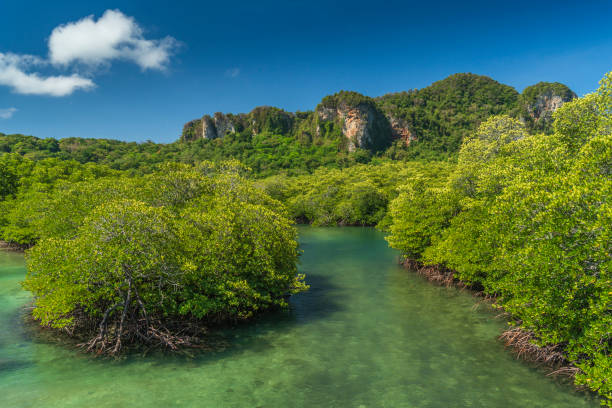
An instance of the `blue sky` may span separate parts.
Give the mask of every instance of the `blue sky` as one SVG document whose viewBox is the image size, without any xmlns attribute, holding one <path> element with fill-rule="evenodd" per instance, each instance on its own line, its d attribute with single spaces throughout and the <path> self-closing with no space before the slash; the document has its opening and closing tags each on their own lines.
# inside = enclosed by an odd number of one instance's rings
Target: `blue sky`
<svg viewBox="0 0 612 408">
<path fill-rule="evenodd" d="M 593 91 L 605 72 L 612 70 L 612 2 L 606 1 L 504 1 L 419 1 L 247 1 L 45 1 L 5 1 L 0 4 L 0 132 L 32 134 L 41 137 L 100 137 L 134 141 L 171 142 L 177 138 L 185 121 L 213 112 L 247 112 L 257 105 L 274 105 L 290 111 L 313 109 L 323 96 L 345 88 L 372 96 L 426 86 L 458 71 L 487 75 L 518 90 L 540 81 L 563 81 L 580 95 Z"/>
</svg>

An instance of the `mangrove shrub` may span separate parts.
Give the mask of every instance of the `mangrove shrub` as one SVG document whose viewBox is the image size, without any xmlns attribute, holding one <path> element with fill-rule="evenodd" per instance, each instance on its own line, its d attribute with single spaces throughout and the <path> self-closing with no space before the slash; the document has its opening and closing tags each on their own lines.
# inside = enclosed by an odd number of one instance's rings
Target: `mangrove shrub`
<svg viewBox="0 0 612 408">
<path fill-rule="evenodd" d="M 285 306 L 287 297 L 306 288 L 296 266 L 298 255 L 296 232 L 282 205 L 254 187 L 243 175 L 243 168 L 235 163 L 210 164 L 204 163 L 196 167 L 168 163 L 157 172 L 138 180 L 118 178 L 79 183 L 58 190 L 47 199 L 51 203 L 43 220 L 65 219 L 68 202 L 75 209 L 73 222 L 56 224 L 42 231 L 39 242 L 27 252 L 28 273 L 23 286 L 34 294 L 33 315 L 42 325 L 63 330 L 83 339 L 87 349 L 101 353 L 117 353 L 126 345 L 164 346 L 174 350 L 182 345 L 199 345 L 203 328 L 208 324 L 245 319 L 268 308 Z"/>
</svg>

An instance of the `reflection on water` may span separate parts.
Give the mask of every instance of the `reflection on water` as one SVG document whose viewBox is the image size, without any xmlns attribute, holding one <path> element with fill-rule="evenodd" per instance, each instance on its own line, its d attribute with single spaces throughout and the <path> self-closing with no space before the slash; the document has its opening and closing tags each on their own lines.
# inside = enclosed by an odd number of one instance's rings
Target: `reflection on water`
<svg viewBox="0 0 612 408">
<path fill-rule="evenodd" d="M 300 267 L 311 287 L 309 291 L 291 298 L 291 309 L 266 315 L 253 322 L 214 332 L 219 348 L 194 359 L 163 355 L 145 357 L 134 356 L 122 361 L 95 359 L 66 348 L 29 338 L 22 324 L 23 307 L 30 297 L 18 287 L 24 273 L 23 256 L 0 251 L 0 407 L 120 407 L 131 405 L 154 407 L 180 406 L 191 407 L 570 407 L 597 407 L 597 402 L 544 375 L 536 369 L 514 359 L 496 339 L 504 323 L 493 318 L 493 314 L 484 307 L 474 310 L 475 300 L 467 293 L 451 288 L 435 287 L 396 265 L 397 253 L 388 248 L 380 233 L 370 228 L 300 228 L 303 253 Z"/>
</svg>

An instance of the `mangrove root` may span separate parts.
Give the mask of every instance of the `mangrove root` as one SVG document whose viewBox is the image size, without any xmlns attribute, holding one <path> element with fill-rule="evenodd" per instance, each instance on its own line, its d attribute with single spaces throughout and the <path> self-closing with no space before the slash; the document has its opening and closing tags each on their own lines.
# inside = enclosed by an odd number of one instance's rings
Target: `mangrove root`
<svg viewBox="0 0 612 408">
<path fill-rule="evenodd" d="M 503 332 L 499 338 L 503 341 L 507 347 L 511 347 L 517 355 L 517 358 L 521 358 L 530 361 L 544 364 L 551 367 L 559 367 L 548 375 L 561 375 L 574 376 L 579 370 L 570 363 L 565 357 L 561 350 L 561 345 L 538 346 L 534 341 L 535 337 L 533 333 L 518 327 L 514 327 Z"/>
</svg>

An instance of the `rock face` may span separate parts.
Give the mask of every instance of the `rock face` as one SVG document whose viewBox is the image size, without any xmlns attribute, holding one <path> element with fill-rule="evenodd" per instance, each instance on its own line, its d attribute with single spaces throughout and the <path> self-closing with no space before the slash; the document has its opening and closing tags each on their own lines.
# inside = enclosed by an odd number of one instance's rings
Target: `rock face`
<svg viewBox="0 0 612 408">
<path fill-rule="evenodd" d="M 324 98 L 315 111 L 318 123 L 316 131 L 317 135 L 321 137 L 323 123 L 330 123 L 341 129 L 341 133 L 347 142 L 347 148 L 350 153 L 358 148 L 376 151 L 385 147 L 391 142 L 392 136 L 391 126 L 388 119 L 378 108 L 372 99 L 354 92 L 341 92 Z M 329 129 L 330 125 L 324 128 Z"/>
<path fill-rule="evenodd" d="M 229 133 L 236 133 L 236 129 L 235 125 L 233 121 L 229 116 L 219 112 L 216 112 L 212 118 L 208 115 L 205 115 L 202 119 L 202 137 L 206 139 L 213 139 L 227 135 Z"/>
<path fill-rule="evenodd" d="M 360 149 L 378 151 L 388 147 L 393 139 L 402 139 L 407 144 L 416 138 L 404 120 L 385 115 L 373 99 L 357 93 L 343 91 L 324 98 L 314 112 L 304 112 L 290 113 L 278 108 L 267 106 L 257 107 L 247 114 L 230 114 L 216 113 L 212 116 L 206 115 L 199 119 L 188 122 L 184 127 L 181 140 L 186 141 L 201 139 L 216 139 L 232 134 L 245 132 L 253 136 L 265 133 L 277 135 L 292 135 L 298 138 L 302 137 L 312 142 L 313 133 L 318 138 L 341 139 L 346 149 L 350 152 Z"/>
<path fill-rule="evenodd" d="M 528 105 L 527 108 L 530 115 L 536 121 L 546 116 L 550 115 L 564 104 L 570 100 L 566 100 L 561 96 L 550 93 L 539 95 L 535 103 Z"/>
<path fill-rule="evenodd" d="M 217 137 L 222 137 L 228 134 L 232 133 L 236 133 L 236 127 L 232 119 L 227 115 L 218 112 L 214 114 L 214 125 L 215 123 Z"/>
<path fill-rule="evenodd" d="M 372 126 L 374 119 L 374 112 L 370 107 L 364 106 L 353 107 L 341 106 L 335 109 L 327 108 L 323 108 L 317 111 L 319 119 L 322 121 L 338 122 L 342 124 L 342 135 L 346 138 L 349 151 L 354 151 L 358 148 L 365 148 L 373 142 L 374 138 Z M 318 127 L 318 133 L 320 133 L 320 127 Z"/>
<path fill-rule="evenodd" d="M 537 84 L 526 88 L 521 95 L 521 100 L 523 107 L 523 120 L 534 130 L 548 133 L 552 132 L 552 114 L 565 103 L 577 98 L 577 95 L 566 86 L 560 83 L 555 83 L 541 82 Z"/>
<path fill-rule="evenodd" d="M 240 133 L 244 130 L 250 130 L 250 133 L 254 136 L 264 132 L 285 135 L 291 133 L 294 123 L 295 115 L 278 108 L 266 106 L 254 108 L 249 114 L 226 114 L 219 112 L 215 113 L 212 117 L 209 115 L 205 115 L 200 119 L 191 121 L 184 125 L 181 141 L 190 141 L 200 139 L 215 139 L 224 137 L 230 134 Z"/>
<path fill-rule="evenodd" d="M 202 130 L 202 138 L 207 139 L 213 139 L 217 138 L 217 132 L 215 124 L 213 120 L 210 116 L 206 115 L 202 118 L 201 122 Z"/>
<path fill-rule="evenodd" d="M 212 117 L 208 115 L 204 115 L 201 119 L 192 120 L 184 125 L 181 137 L 181 141 L 191 141 L 199 139 L 213 139 L 227 135 L 229 133 L 236 133 L 236 128 L 235 124 L 236 118 L 234 115 L 227 115 L 218 112 Z"/>
<path fill-rule="evenodd" d="M 417 138 L 413 131 L 411 131 L 409 124 L 405 121 L 399 118 L 389 115 L 387 115 L 391 128 L 392 135 L 394 139 L 399 139 L 403 140 L 405 145 L 407 146 L 413 141 L 417 140 Z"/>
<path fill-rule="evenodd" d="M 374 120 L 374 113 L 372 109 L 368 107 L 363 108 L 348 108 L 348 109 L 339 111 L 340 116 L 343 121 L 343 135 L 347 138 L 349 151 L 353 151 L 358 147 L 363 148 L 369 146 L 372 142 L 374 137 L 372 128 L 372 124 Z"/>
</svg>

